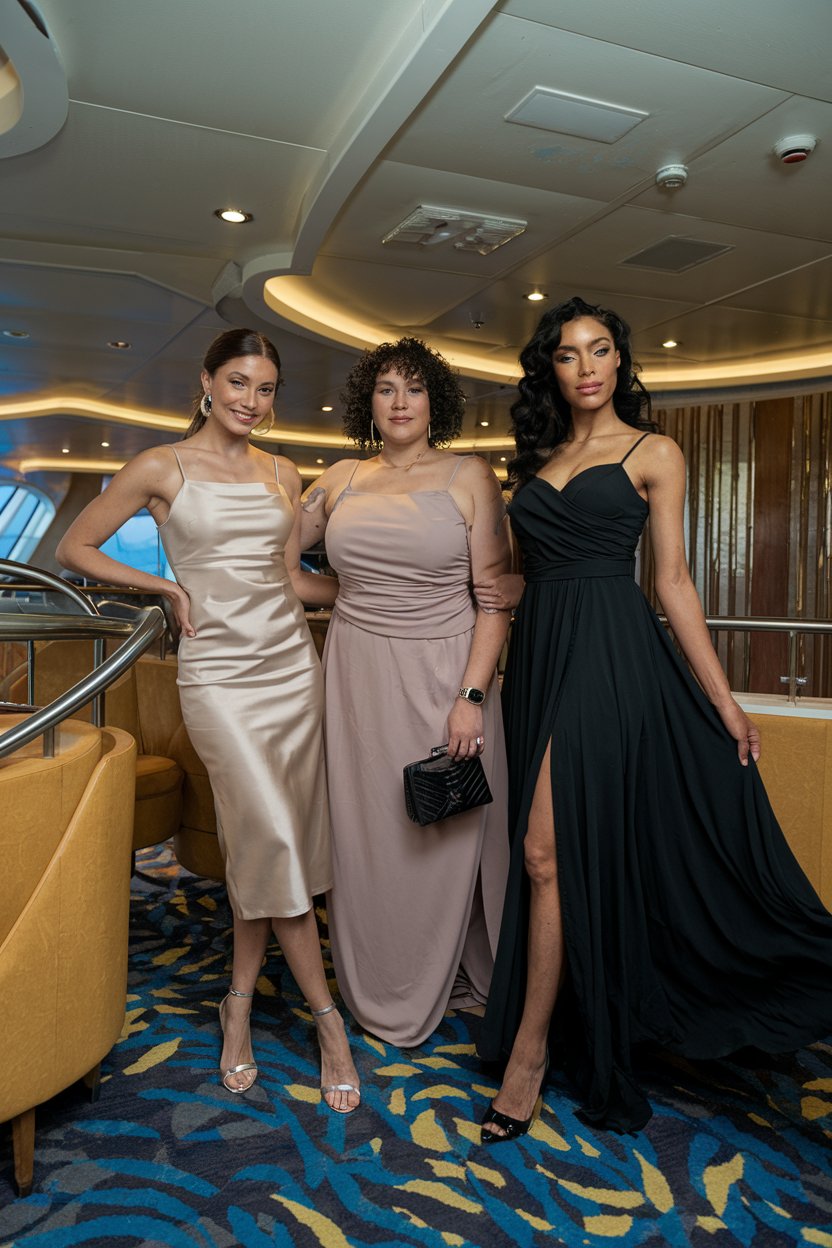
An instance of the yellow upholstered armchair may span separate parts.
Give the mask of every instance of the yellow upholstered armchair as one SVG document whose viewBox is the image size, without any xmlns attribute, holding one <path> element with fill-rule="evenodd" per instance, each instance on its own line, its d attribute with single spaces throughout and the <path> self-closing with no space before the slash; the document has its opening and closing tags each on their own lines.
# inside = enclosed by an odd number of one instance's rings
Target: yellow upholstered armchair
<svg viewBox="0 0 832 1248">
<path fill-rule="evenodd" d="M 82 1077 L 96 1094 L 100 1064 L 120 1034 L 125 1014 L 129 907 L 136 745 L 127 733 L 69 719 L 58 727 L 56 757 L 43 758 L 38 740 L 0 761 L 0 1004 L 3 1037 L 0 1067 L 0 1121 L 12 1123 L 15 1175 L 20 1195 L 28 1194 L 33 1182 L 35 1108 Z M 3 716 L 3 730 L 21 717 Z"/>
</svg>

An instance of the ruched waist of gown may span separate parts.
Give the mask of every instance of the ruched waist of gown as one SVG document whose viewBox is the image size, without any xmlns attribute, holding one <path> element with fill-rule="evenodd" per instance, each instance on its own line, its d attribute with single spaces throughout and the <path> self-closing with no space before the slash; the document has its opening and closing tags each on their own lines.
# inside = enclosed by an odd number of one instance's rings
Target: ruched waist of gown
<svg viewBox="0 0 832 1248">
<path fill-rule="evenodd" d="M 470 592 L 438 592 L 434 594 L 426 594 L 424 585 L 404 586 L 400 589 L 391 589 L 388 585 L 386 593 L 369 591 L 366 587 L 354 588 L 342 580 L 333 615 L 365 631 L 385 636 L 402 638 L 453 637 L 472 629 L 476 620 L 476 612 Z"/>
<path fill-rule="evenodd" d="M 561 580 L 623 576 L 633 577 L 635 572 L 635 558 L 591 558 L 586 559 L 556 562 L 527 566 L 525 573 L 525 580 L 527 584 Z"/>
</svg>

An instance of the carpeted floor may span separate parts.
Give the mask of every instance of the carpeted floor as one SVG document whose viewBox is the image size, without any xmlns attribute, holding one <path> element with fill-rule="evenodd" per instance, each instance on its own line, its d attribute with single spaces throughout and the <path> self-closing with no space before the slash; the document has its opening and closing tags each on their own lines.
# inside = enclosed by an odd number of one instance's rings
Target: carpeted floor
<svg viewBox="0 0 832 1248">
<path fill-rule="evenodd" d="M 555 1079 L 547 1089 L 543 1114 L 525 1140 L 488 1151 L 480 1146 L 474 1121 L 497 1086 L 473 1054 L 477 1017 L 450 1014 L 428 1045 L 400 1052 L 352 1029 L 364 1099 L 360 1111 L 348 1117 L 333 1115 L 320 1102 L 312 1022 L 277 950 L 271 950 L 255 1004 L 254 1044 L 261 1075 L 249 1096 L 235 1097 L 219 1087 L 217 1004 L 228 982 L 229 914 L 222 888 L 180 872 L 167 854 L 146 851 L 134 882 L 128 1012 L 124 1033 L 107 1061 L 100 1099 L 91 1105 L 78 1086 L 38 1110 L 34 1195 L 14 1200 L 10 1131 L 4 1127 L 0 1152 L 0 1248 L 54 1248 L 82 1244 L 183 1248 L 425 1246 L 652 1245 L 742 1246 L 832 1245 L 832 1044 L 819 1044 L 765 1070 L 724 1062 L 695 1066 L 664 1061 L 645 1073 L 655 1114 L 645 1132 L 628 1138 L 591 1130 L 578 1121 L 568 1091 Z"/>
</svg>

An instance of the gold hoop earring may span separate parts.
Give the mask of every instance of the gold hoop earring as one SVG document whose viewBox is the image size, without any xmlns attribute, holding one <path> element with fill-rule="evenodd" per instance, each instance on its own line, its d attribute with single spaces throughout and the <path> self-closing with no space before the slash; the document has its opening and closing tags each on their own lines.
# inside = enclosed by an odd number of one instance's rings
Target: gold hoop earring
<svg viewBox="0 0 832 1248">
<path fill-rule="evenodd" d="M 262 436 L 267 435 L 273 429 L 276 419 L 273 407 L 270 411 L 267 424 L 263 427 L 262 423 L 252 429 L 252 433 Z"/>
</svg>

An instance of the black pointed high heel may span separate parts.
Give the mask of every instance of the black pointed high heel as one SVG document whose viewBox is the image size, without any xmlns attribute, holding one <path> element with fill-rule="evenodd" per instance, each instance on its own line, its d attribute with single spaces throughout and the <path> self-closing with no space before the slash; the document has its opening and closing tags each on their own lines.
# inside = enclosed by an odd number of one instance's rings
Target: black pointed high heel
<svg viewBox="0 0 832 1248">
<path fill-rule="evenodd" d="M 481 1121 L 481 1144 L 492 1145 L 516 1139 L 526 1134 L 540 1111 L 543 1095 L 549 1072 L 550 1062 L 549 1054 L 547 1049 L 544 1069 L 537 1098 L 531 1116 L 524 1120 L 516 1119 L 496 1109 L 492 1100 Z M 487 1130 L 491 1124 L 502 1129 L 499 1133 Z"/>
</svg>

